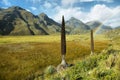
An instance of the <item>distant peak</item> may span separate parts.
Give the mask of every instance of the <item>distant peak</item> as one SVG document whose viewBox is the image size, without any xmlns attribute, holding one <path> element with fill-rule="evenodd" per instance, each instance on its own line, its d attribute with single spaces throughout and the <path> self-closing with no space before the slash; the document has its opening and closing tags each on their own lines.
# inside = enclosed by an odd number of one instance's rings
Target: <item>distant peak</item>
<svg viewBox="0 0 120 80">
<path fill-rule="evenodd" d="M 47 16 L 45 13 L 41 13 L 40 16 L 44 17 Z"/>
<path fill-rule="evenodd" d="M 74 17 L 72 17 L 68 20 L 73 21 L 81 21 L 79 20 Z"/>
<path fill-rule="evenodd" d="M 75 22 L 84 23 L 78 19 L 74 18 L 76 17 L 72 17 L 67 21 L 73 22 Z"/>
<path fill-rule="evenodd" d="M 14 6 L 10 7 L 10 8 L 18 10 L 24 10 L 24 9 L 18 6 Z"/>
<path fill-rule="evenodd" d="M 48 19 L 48 16 L 44 13 L 42 13 L 38 16 L 44 19 Z"/>
<path fill-rule="evenodd" d="M 75 19 L 76 21 L 76 18 L 74 17 L 69 18 L 74 20 Z"/>
</svg>

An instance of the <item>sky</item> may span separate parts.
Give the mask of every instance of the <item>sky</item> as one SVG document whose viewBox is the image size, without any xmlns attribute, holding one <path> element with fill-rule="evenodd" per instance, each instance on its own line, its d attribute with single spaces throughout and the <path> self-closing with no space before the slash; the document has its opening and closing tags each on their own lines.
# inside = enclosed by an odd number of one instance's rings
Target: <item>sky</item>
<svg viewBox="0 0 120 80">
<path fill-rule="evenodd" d="M 65 19 L 66 20 L 68 20 L 72 17 L 74 17 L 80 20 L 85 23 L 91 21 L 101 21 L 103 24 L 108 25 L 114 27 L 120 26 L 120 1 L 118 0 L 0 0 L 0 8 L 7 8 L 13 6 L 19 6 L 34 14 L 34 15 L 38 15 L 43 12 L 44 13 L 46 14 L 51 18 L 60 23 L 61 21 L 61 16 L 64 15 Z"/>
</svg>

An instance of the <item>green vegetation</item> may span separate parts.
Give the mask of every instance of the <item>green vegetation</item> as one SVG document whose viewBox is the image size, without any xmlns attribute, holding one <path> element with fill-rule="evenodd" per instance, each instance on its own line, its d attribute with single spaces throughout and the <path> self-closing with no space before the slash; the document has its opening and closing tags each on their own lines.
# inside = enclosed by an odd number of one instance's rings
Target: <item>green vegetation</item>
<svg viewBox="0 0 120 80">
<path fill-rule="evenodd" d="M 42 76 L 46 80 L 63 80 L 61 79 L 68 80 L 120 80 L 120 43 L 119 45 L 120 41 L 120 37 L 116 36 L 116 34 L 112 33 L 108 33 L 110 34 L 107 34 L 107 38 L 110 38 L 109 47 L 108 45 L 106 49 L 105 47 L 103 51 L 101 48 L 101 51 L 98 55 L 98 52 L 95 52 L 95 54 L 90 56 L 88 56 L 85 58 L 81 60 L 74 60 L 76 61 L 75 65 L 69 68 L 68 68 L 65 70 L 58 73 L 59 72 L 55 72 L 51 74 L 46 74 L 46 73 L 43 75 Z M 39 76 L 34 79 L 35 80 L 43 80 L 40 78 L 41 76 Z M 95 45 L 96 43 L 97 39 L 96 41 L 95 39 Z M 120 33 L 118 32 L 117 32 L 118 34 Z M 102 43 L 98 44 L 101 45 L 101 44 Z M 100 35 L 99 37 L 101 38 Z M 95 48 L 97 47 L 96 45 Z M 112 34 L 112 36 L 110 35 Z"/>
<path fill-rule="evenodd" d="M 59 73 L 54 72 L 54 74 L 49 75 L 45 74 L 45 76 L 44 74 L 45 80 L 60 80 L 64 78 L 66 80 L 120 80 L 120 50 L 113 50 L 113 46 L 110 45 L 107 49 L 103 50 L 99 55 L 94 54 L 94 55 L 86 57 L 86 58 L 76 63 L 75 66 L 69 68 L 64 71 L 62 71 Z M 34 79 L 37 80 L 35 79 L 41 80 L 41 78 L 39 77 Z"/>
<path fill-rule="evenodd" d="M 40 74 L 41 75 L 43 75 L 44 70 L 47 66 L 51 65 L 56 66 L 61 62 L 60 38 L 61 37 L 56 35 L 52 35 L 50 36 L 0 36 L 0 80 L 14 80 L 31 79 L 38 78 L 38 76 L 40 76 L 39 78 L 41 78 Z M 67 41 L 67 48 L 66 59 L 68 63 L 72 63 L 76 64 L 79 60 L 83 59 L 87 56 L 90 55 L 90 40 L 88 35 L 67 35 L 66 39 Z M 95 53 L 99 53 L 104 49 L 108 47 L 109 41 L 101 35 L 100 35 L 95 36 Z M 54 72 L 55 72 L 53 67 L 49 67 L 48 72 L 46 71 L 44 72 L 49 74 L 49 75 Z M 54 77 L 58 79 L 60 78 L 58 77 Z M 117 65 L 116 68 L 117 70 Z M 50 69 L 52 70 L 49 70 Z"/>
</svg>

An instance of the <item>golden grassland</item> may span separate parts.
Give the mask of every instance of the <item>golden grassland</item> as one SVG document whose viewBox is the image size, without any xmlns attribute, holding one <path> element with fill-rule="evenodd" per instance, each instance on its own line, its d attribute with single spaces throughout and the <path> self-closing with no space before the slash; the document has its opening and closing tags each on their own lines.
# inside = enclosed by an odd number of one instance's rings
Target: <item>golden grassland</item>
<svg viewBox="0 0 120 80">
<path fill-rule="evenodd" d="M 54 65 L 55 66 L 59 64 L 61 59 L 59 58 L 61 57 L 60 52 L 61 52 L 60 47 L 60 36 L 56 35 L 50 35 L 52 36 L 46 35 L 48 36 L 0 36 L 0 80 L 19 80 L 26 79 L 32 76 L 33 75 L 37 75 L 41 74 L 44 69 L 48 66 L 50 65 Z M 89 35 L 67 35 L 67 48 L 66 59 L 68 63 L 72 63 L 77 62 L 74 60 L 82 59 L 86 56 L 90 54 L 90 42 Z M 108 46 L 109 42 L 104 36 L 100 35 L 96 35 L 94 36 L 95 40 L 95 52 L 99 53 L 100 52 Z"/>
</svg>

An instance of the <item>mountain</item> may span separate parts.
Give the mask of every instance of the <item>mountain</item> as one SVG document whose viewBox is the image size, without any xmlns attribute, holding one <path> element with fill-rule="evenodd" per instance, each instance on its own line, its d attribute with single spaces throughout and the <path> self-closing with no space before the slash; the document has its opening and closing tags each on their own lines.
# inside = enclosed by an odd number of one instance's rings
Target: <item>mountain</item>
<svg viewBox="0 0 120 80">
<path fill-rule="evenodd" d="M 72 17 L 67 21 L 66 22 L 66 30 L 67 28 L 66 32 L 67 31 L 71 34 L 77 34 L 84 33 L 90 29 L 88 25 L 85 24 L 81 21 L 73 17 Z"/>
<path fill-rule="evenodd" d="M 89 21 L 91 22 L 87 22 L 86 25 L 88 25 L 90 28 L 91 29 L 97 30 L 97 32 L 95 33 L 99 34 L 103 33 L 107 31 L 111 30 L 113 29 L 109 26 L 107 26 L 102 23 L 98 21 Z"/>
<path fill-rule="evenodd" d="M 0 11 L 4 9 L 0 8 Z"/>
<path fill-rule="evenodd" d="M 26 10 L 22 8 L 17 6 L 12 6 L 14 7 L 11 7 L 7 9 L 0 9 L 0 34 L 3 35 L 47 35 L 53 33 L 59 32 L 60 30 L 60 25 L 56 22 L 43 13 L 38 16 L 34 15 Z"/>
<path fill-rule="evenodd" d="M 118 27 L 115 27 L 115 29 L 120 29 L 120 26 L 116 26 Z"/>
<path fill-rule="evenodd" d="M 49 30 L 49 33 L 53 33 L 60 32 L 61 28 L 60 29 L 60 24 L 56 22 L 50 18 L 44 13 L 41 13 L 39 16 L 40 20 L 44 21 L 45 24 Z"/>
<path fill-rule="evenodd" d="M 0 35 L 44 35 L 55 34 L 60 33 L 61 29 L 61 28 L 60 24 L 56 22 L 52 19 L 48 17 L 45 13 L 42 13 L 38 15 L 34 15 L 26 10 L 22 8 L 17 6 L 12 6 L 14 7 L 9 7 L 8 9 L 4 9 L 0 8 Z M 72 17 L 67 21 L 66 22 L 66 33 L 69 34 L 79 34 L 89 32 L 90 29 L 94 29 L 97 30 L 97 33 L 102 33 L 112 29 L 110 26 L 103 25 L 102 23 L 97 21 L 93 21 L 86 23 L 86 24 L 79 20 L 73 17 Z"/>
</svg>

